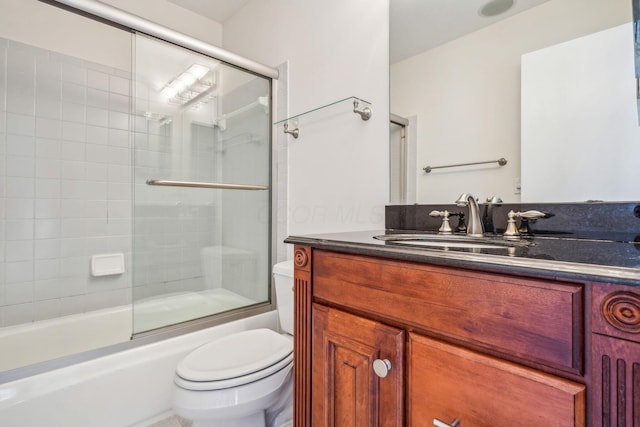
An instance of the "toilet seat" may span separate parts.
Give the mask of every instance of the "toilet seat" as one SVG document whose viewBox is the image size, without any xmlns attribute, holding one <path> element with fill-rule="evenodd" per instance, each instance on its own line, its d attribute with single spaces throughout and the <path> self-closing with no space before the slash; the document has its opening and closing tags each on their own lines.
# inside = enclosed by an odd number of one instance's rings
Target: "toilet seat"
<svg viewBox="0 0 640 427">
<path fill-rule="evenodd" d="M 275 373 L 292 364 L 293 358 L 293 344 L 291 339 L 268 329 L 257 329 L 236 333 L 213 341 L 198 348 L 186 356 L 177 366 L 175 382 L 178 386 L 190 390 L 215 390 L 239 386 L 259 380 Z"/>
</svg>

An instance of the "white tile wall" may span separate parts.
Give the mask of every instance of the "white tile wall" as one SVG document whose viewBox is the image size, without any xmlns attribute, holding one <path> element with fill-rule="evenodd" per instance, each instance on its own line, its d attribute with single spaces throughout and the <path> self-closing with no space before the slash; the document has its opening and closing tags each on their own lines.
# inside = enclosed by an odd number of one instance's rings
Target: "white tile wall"
<svg viewBox="0 0 640 427">
<path fill-rule="evenodd" d="M 129 73 L 0 38 L 0 171 L 3 184 L 0 190 L 0 327 L 39 320 L 127 303 L 131 301 L 131 253 L 132 249 L 131 154 L 129 147 L 130 78 Z M 89 273 L 89 263 L 92 253 L 125 252 L 127 274 L 93 279 Z"/>
</svg>

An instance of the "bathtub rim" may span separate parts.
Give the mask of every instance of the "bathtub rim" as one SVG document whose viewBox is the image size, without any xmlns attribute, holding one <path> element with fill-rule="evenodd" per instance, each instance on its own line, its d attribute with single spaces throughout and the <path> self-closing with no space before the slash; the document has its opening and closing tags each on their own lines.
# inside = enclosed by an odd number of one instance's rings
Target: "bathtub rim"
<svg viewBox="0 0 640 427">
<path fill-rule="evenodd" d="M 260 303 L 249 307 L 244 307 L 225 313 L 218 314 L 204 318 L 196 319 L 178 324 L 136 334 L 128 341 L 119 343 L 96 349 L 86 351 L 5 371 L 0 372 L 0 385 L 59 369 L 137 348 L 208 328 L 270 312 L 276 309 L 276 305 L 273 301 Z"/>
</svg>

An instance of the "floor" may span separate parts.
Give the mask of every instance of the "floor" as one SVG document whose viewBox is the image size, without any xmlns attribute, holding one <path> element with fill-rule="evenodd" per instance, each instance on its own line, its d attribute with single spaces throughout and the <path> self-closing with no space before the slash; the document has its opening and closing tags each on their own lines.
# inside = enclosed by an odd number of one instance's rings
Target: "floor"
<svg viewBox="0 0 640 427">
<path fill-rule="evenodd" d="M 192 427 L 192 422 L 176 415 L 174 415 L 164 419 L 156 422 L 148 426 L 149 427 Z"/>
</svg>

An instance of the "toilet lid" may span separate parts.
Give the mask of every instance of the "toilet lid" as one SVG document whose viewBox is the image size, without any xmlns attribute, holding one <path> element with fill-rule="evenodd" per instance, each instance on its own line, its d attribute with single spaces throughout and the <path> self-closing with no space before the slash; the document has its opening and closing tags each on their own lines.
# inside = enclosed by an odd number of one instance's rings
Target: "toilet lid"
<svg viewBox="0 0 640 427">
<path fill-rule="evenodd" d="M 260 371 L 277 364 L 290 356 L 293 351 L 293 344 L 291 340 L 269 329 L 257 329 L 236 333 L 213 341 L 198 348 L 186 356 L 178 365 L 176 372 L 178 376 L 187 381 L 202 382 L 220 381 L 245 376 Z"/>
</svg>

